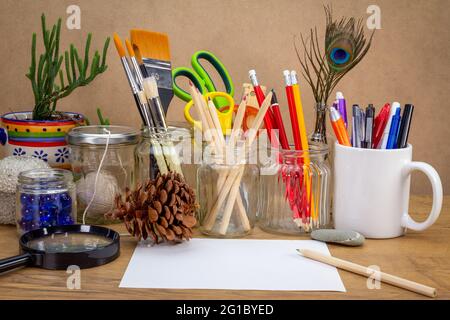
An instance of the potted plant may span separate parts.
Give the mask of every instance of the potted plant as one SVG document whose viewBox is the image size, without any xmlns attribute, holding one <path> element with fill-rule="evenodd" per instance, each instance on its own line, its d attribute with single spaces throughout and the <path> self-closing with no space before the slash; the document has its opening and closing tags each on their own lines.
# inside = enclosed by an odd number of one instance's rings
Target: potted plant
<svg viewBox="0 0 450 320">
<path fill-rule="evenodd" d="M 75 89 L 87 85 L 107 69 L 106 56 L 110 38 L 105 40 L 101 56 L 97 50 L 91 58 L 90 49 L 92 35 L 90 32 L 87 37 L 83 56 L 79 55 L 75 46 L 71 44 L 68 50 L 62 51 L 60 47 L 61 18 L 51 28 L 47 30 L 45 15 L 42 14 L 41 19 L 43 43 L 44 47 L 43 52 L 38 57 L 36 53 L 36 33 L 32 34 L 31 64 L 26 75 L 30 81 L 34 96 L 34 109 L 30 111 L 5 113 L 1 118 L 3 128 L 0 133 L 0 142 L 6 145 L 8 155 L 25 156 L 31 156 L 39 158 L 47 162 L 52 166 L 65 167 L 70 167 L 68 161 L 69 151 L 65 138 L 66 133 L 75 126 L 84 124 L 85 118 L 81 114 L 74 112 L 62 112 L 56 110 L 57 101 L 71 94 Z"/>
</svg>

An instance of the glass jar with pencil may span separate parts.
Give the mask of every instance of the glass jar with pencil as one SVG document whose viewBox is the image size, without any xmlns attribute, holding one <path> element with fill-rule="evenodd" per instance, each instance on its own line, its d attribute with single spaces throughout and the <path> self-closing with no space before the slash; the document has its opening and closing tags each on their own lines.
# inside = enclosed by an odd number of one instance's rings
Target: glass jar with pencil
<svg viewBox="0 0 450 320">
<path fill-rule="evenodd" d="M 323 144 L 310 144 L 308 151 L 296 150 L 285 150 L 271 149 L 272 155 L 270 159 L 261 170 L 261 215 L 259 221 L 260 227 L 266 231 L 285 234 L 298 234 L 311 232 L 312 230 L 332 227 L 332 222 L 330 206 L 331 196 L 330 188 L 331 184 L 331 167 L 329 162 L 328 147 Z"/>
<path fill-rule="evenodd" d="M 198 170 L 197 181 L 197 193 L 200 206 L 198 215 L 200 223 L 200 229 L 202 233 L 210 236 L 231 238 L 243 236 L 251 232 L 253 228 L 259 208 L 259 170 L 257 164 L 252 164 L 242 155 L 244 151 L 242 147 L 237 147 L 227 154 L 212 154 L 204 156 L 204 161 Z"/>
</svg>

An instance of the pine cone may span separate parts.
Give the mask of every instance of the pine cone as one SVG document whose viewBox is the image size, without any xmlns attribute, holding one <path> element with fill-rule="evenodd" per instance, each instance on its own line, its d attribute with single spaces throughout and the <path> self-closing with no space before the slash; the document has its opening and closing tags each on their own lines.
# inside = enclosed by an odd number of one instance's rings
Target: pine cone
<svg viewBox="0 0 450 320">
<path fill-rule="evenodd" d="M 192 229 L 196 224 L 195 212 L 197 207 L 195 194 L 192 188 L 186 183 L 181 175 L 177 173 L 166 173 L 168 174 L 159 175 L 153 180 L 149 180 L 144 186 L 140 186 L 134 191 L 126 190 L 125 202 L 120 195 L 116 197 L 116 208 L 113 214 L 113 218 L 118 218 L 123 220 L 128 232 L 139 240 L 150 238 L 156 243 L 166 240 L 169 241 L 180 242 L 192 238 Z"/>
</svg>

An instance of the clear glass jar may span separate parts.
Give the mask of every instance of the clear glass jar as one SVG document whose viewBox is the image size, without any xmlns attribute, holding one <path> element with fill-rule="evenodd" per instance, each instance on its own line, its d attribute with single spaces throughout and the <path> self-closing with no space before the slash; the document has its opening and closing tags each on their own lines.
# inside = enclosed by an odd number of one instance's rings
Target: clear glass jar
<svg viewBox="0 0 450 320">
<path fill-rule="evenodd" d="M 76 211 L 75 188 L 72 174 L 69 170 L 47 168 L 49 169 L 35 169 L 21 172 L 18 177 L 18 181 L 16 201 L 16 214 L 17 228 L 19 235 L 32 230 L 51 226 L 75 224 L 76 218 Z"/>
<path fill-rule="evenodd" d="M 85 215 L 85 224 L 104 224 L 118 222 L 108 218 L 114 209 L 116 197 L 127 190 L 133 188 L 136 180 L 134 151 L 139 139 L 139 131 L 132 128 L 121 126 L 81 126 L 71 130 L 68 134 L 68 140 L 71 150 L 70 154 L 73 174 L 76 184 L 76 190 L 78 205 L 78 221 L 83 224 L 83 215 Z"/>
<path fill-rule="evenodd" d="M 182 173 L 187 183 L 191 185 L 195 185 L 195 169 L 193 159 L 193 146 L 190 129 L 180 127 L 158 128 L 145 127 L 141 133 L 142 139 L 135 151 L 137 178 L 137 183 L 144 184 L 147 180 L 155 178 L 158 173 L 164 174 L 170 171 Z"/>
<path fill-rule="evenodd" d="M 328 109 L 325 103 L 320 103 L 316 102 L 315 107 L 315 111 L 316 113 L 315 118 L 315 122 L 314 131 L 311 135 L 310 137 L 310 141 L 314 143 L 322 143 L 327 144 L 326 121 L 326 117 L 327 109 Z"/>
<path fill-rule="evenodd" d="M 293 150 L 279 150 L 271 149 L 273 161 L 265 165 L 261 179 L 261 189 L 262 213 L 259 219 L 259 226 L 265 231 L 284 234 L 298 234 L 311 232 L 312 230 L 332 227 L 331 206 L 331 181 L 332 175 L 327 145 L 321 144 L 311 144 L 308 152 Z"/>
<path fill-rule="evenodd" d="M 224 156 L 208 155 L 204 160 L 203 164 L 199 167 L 197 177 L 197 195 L 199 203 L 198 218 L 200 225 L 200 231 L 204 234 L 210 236 L 224 238 L 242 237 L 250 233 L 254 226 L 259 207 L 259 167 L 255 164 L 249 164 L 246 159 L 241 159 L 239 150 L 234 155 L 234 161 L 229 159 L 225 161 Z"/>
</svg>

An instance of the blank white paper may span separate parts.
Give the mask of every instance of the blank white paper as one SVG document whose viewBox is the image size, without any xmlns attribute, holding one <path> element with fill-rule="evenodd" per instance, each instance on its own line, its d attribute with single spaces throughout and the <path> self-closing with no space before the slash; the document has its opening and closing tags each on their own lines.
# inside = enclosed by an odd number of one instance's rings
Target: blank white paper
<svg viewBox="0 0 450 320">
<path fill-rule="evenodd" d="M 193 239 L 188 242 L 175 245 L 167 244 L 156 245 L 151 247 L 139 243 L 135 250 L 120 284 L 124 288 L 155 288 L 178 289 L 218 289 L 241 290 L 279 290 L 302 291 L 334 291 L 345 292 L 345 288 L 338 273 L 336 268 L 301 256 L 295 249 L 302 248 L 315 250 L 326 255 L 330 255 L 326 244 L 312 240 L 269 240 Z"/>
</svg>

